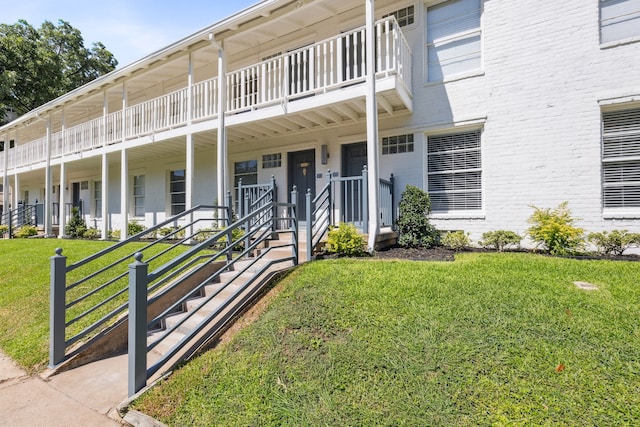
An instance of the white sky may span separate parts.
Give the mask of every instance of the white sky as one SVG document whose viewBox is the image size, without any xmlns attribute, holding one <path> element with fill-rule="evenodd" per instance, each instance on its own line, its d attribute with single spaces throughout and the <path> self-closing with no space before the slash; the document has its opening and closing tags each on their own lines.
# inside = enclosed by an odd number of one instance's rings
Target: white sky
<svg viewBox="0 0 640 427">
<path fill-rule="evenodd" d="M 226 17 L 259 2 L 259 0 L 106 0 L 101 1 L 63 0 L 0 0 L 0 23 L 13 24 L 22 18 L 37 29 L 46 19 L 57 25 L 59 19 L 65 20 L 81 32 L 86 46 L 90 48 L 93 42 L 102 42 L 114 55 L 119 62 L 118 69 L 129 64 Z"/>
</svg>

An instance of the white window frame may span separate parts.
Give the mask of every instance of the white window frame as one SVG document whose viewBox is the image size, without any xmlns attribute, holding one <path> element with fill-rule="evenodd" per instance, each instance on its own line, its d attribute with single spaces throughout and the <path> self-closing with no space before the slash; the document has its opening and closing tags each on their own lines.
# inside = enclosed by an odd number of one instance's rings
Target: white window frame
<svg viewBox="0 0 640 427">
<path fill-rule="evenodd" d="M 133 211 L 134 217 L 144 217 L 146 212 L 145 209 L 145 203 L 146 181 L 145 174 L 135 175 L 133 178 Z M 142 184 L 136 181 L 142 178 Z"/>
<path fill-rule="evenodd" d="M 94 207 L 93 205 L 94 218 L 103 218 L 102 207 L 102 181 L 93 181 L 93 201 Z"/>
<path fill-rule="evenodd" d="M 640 0 L 599 0 L 599 26 L 601 47 L 604 48 L 618 46 L 624 44 L 640 41 Z M 626 4 L 631 11 L 626 11 L 620 15 L 620 10 L 616 11 L 615 7 L 620 4 Z M 631 28 L 636 30 L 629 33 L 622 32 L 622 35 L 615 36 L 615 32 L 625 28 L 625 22 L 632 24 L 626 26 L 627 31 Z"/>
<path fill-rule="evenodd" d="M 628 104 L 627 105 L 613 106 L 602 110 L 601 119 L 601 131 L 602 203 L 603 217 L 608 218 L 640 218 L 640 175 L 637 180 L 622 181 L 616 182 L 614 178 L 608 178 L 608 167 L 614 168 L 621 165 L 620 173 L 634 176 L 634 172 L 640 171 L 640 104 Z M 624 188 L 635 188 L 638 195 L 635 204 L 630 202 L 628 206 L 613 206 L 607 203 L 607 193 L 609 189 L 621 189 Z M 625 154 L 615 153 L 615 146 L 609 150 L 607 145 L 612 145 L 624 138 L 618 149 L 626 149 L 633 152 Z M 619 121 L 619 130 L 606 125 L 607 119 Z M 638 121 L 633 121 L 636 117 Z"/>
<path fill-rule="evenodd" d="M 473 127 L 455 128 L 436 132 L 425 133 L 425 188 L 432 198 L 432 210 L 431 217 L 435 219 L 444 218 L 485 218 L 484 207 L 485 200 L 484 181 L 484 169 L 483 171 L 484 157 L 483 128 L 475 126 Z M 453 169 L 442 171 L 429 171 L 429 158 L 433 155 L 439 155 L 444 153 L 467 152 L 471 152 L 475 150 L 478 154 L 479 167 L 470 169 Z M 446 190 L 436 191 L 430 191 L 429 182 L 431 176 L 451 174 L 456 173 L 467 173 L 480 172 L 480 185 L 479 189 Z M 474 149 L 456 150 L 449 150 L 435 153 L 429 151 L 429 138 L 447 136 L 467 134 L 468 133 L 478 133 L 479 143 L 478 148 Z M 433 194 L 462 193 L 471 193 L 480 191 L 480 207 L 469 209 L 464 209 L 434 210 Z"/>
<path fill-rule="evenodd" d="M 170 216 L 173 216 L 183 212 L 186 210 L 186 171 L 183 167 L 183 169 L 174 169 L 169 172 L 169 210 Z M 175 180 L 173 179 L 175 172 L 182 172 L 183 176 L 182 180 L 177 179 Z M 178 184 L 183 183 L 183 189 L 180 191 L 174 189 L 173 184 Z M 180 196 L 181 194 L 184 201 L 180 202 L 176 202 L 176 197 Z M 182 205 L 182 209 L 173 209 Z"/>
<path fill-rule="evenodd" d="M 470 30 L 463 31 L 438 38 L 433 40 L 429 40 L 429 31 L 428 27 L 429 13 L 429 9 L 443 5 L 447 3 L 453 3 L 459 0 L 450 0 L 433 4 L 425 5 L 424 10 L 424 20 L 423 24 L 425 29 L 424 34 L 425 51 L 424 52 L 424 71 L 426 84 L 435 84 L 452 81 L 478 76 L 484 74 L 483 35 L 483 30 L 484 0 L 477 0 L 479 3 L 479 14 L 478 27 Z M 479 64 L 477 68 L 466 70 L 460 72 L 447 75 L 441 70 L 442 78 L 433 77 L 429 71 L 429 51 L 455 43 L 466 40 L 471 39 L 479 36 Z"/>
</svg>

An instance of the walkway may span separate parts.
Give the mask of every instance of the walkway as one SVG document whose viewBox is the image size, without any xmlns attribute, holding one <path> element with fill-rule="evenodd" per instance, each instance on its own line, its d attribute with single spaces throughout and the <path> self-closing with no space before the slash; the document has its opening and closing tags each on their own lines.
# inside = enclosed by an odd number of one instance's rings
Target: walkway
<svg viewBox="0 0 640 427">
<path fill-rule="evenodd" d="M 109 414 L 116 414 L 115 407 L 127 397 L 127 360 L 125 355 L 103 360 L 54 376 L 47 380 L 37 376 L 29 376 L 8 357 L 0 352 L 0 425 L 57 427 L 68 426 L 121 426 L 121 423 L 109 418 Z"/>
</svg>

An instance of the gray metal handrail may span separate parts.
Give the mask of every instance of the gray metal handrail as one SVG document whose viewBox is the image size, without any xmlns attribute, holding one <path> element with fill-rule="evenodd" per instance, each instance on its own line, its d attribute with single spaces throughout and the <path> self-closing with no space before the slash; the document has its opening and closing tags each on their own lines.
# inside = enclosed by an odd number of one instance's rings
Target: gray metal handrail
<svg viewBox="0 0 640 427">
<path fill-rule="evenodd" d="M 130 366 L 135 366 L 134 373 L 130 371 L 129 384 L 130 394 L 137 392 L 146 383 L 146 379 L 155 373 L 170 360 L 189 342 L 202 332 L 215 317 L 220 315 L 249 287 L 274 264 L 290 261 L 297 265 L 298 254 L 297 191 L 292 192 L 292 203 L 281 203 L 271 202 L 262 206 L 230 225 L 224 230 L 217 232 L 186 252 L 148 273 L 146 264 L 142 262 L 142 256 L 136 253 L 136 262 L 130 266 L 130 287 L 145 293 L 131 298 L 135 302 L 139 297 L 151 302 L 147 293 L 151 283 L 164 280 L 166 276 L 184 263 L 223 238 L 228 238 L 226 246 L 219 253 L 201 256 L 205 261 L 198 267 L 190 271 L 186 277 L 191 277 L 198 273 L 209 264 L 220 258 L 227 260 L 224 267 L 209 275 L 194 288 L 148 322 L 145 313 L 130 314 L 130 325 L 129 346 Z M 171 328 L 164 331 L 154 342 L 147 344 L 147 330 L 162 321 L 167 315 L 176 311 L 189 299 L 199 294 L 203 288 L 221 275 L 225 271 L 235 271 L 235 275 L 227 285 L 251 268 L 275 248 L 270 246 L 255 257 L 248 256 L 259 246 L 272 236 L 270 224 L 251 225 L 266 212 L 283 207 L 287 209 L 288 215 L 281 218 L 270 217 L 271 222 L 283 220 L 292 226 L 287 230 L 280 230 L 279 233 L 292 233 L 291 243 L 277 246 L 278 248 L 291 247 L 291 254 L 271 259 L 237 289 L 215 310 L 204 318 L 150 367 L 146 368 L 146 354 L 158 345 L 174 331 L 186 322 L 197 310 L 193 311 Z M 244 242 L 246 245 L 236 257 L 227 257 L 234 247 Z M 202 300 L 197 307 L 202 307 L 221 292 L 221 290 Z M 245 235 L 232 241 L 233 230 L 246 230 Z M 233 267 L 241 260 L 250 260 L 249 264 L 237 271 Z M 214 332 L 209 331 L 207 337 L 201 337 L 196 345 L 201 345 Z M 163 292 L 168 292 L 180 283 L 175 283 L 169 287 L 163 287 Z M 135 320 L 138 326 L 132 326 L 131 315 Z M 233 317 L 227 313 L 224 317 L 225 321 Z M 131 282 L 143 281 L 143 285 Z M 236 306 L 234 310 L 241 309 Z"/>
<path fill-rule="evenodd" d="M 51 277 L 52 295 L 50 355 L 50 365 L 55 366 L 64 360 L 67 348 L 74 344 L 107 327 L 121 314 L 125 312 L 129 303 L 122 300 L 127 291 L 126 279 L 128 272 L 128 263 L 134 253 L 156 251 L 149 256 L 148 262 L 159 260 L 200 235 L 203 222 L 215 223 L 218 228 L 224 227 L 232 216 L 230 207 L 231 197 L 227 196 L 228 206 L 200 205 L 179 214 L 86 258 L 67 266 L 65 257 L 60 249 L 51 260 L 52 264 Z M 186 223 L 162 237 L 150 239 L 144 247 L 139 247 L 139 242 L 151 237 L 165 226 L 178 224 L 178 220 Z M 103 266 L 105 257 L 118 249 L 126 253 Z M 74 271 L 77 277 L 73 282 L 67 285 L 68 274 Z M 99 318 L 95 315 L 103 310 L 107 312 Z M 90 270 L 86 274 L 82 273 L 81 267 Z M 74 333 L 68 328 L 76 324 Z M 217 216 L 220 211 L 224 212 L 221 218 Z M 184 238 L 172 239 L 183 234 Z M 132 244 L 137 245 L 129 249 Z M 54 305 L 54 293 L 56 301 Z"/>
</svg>

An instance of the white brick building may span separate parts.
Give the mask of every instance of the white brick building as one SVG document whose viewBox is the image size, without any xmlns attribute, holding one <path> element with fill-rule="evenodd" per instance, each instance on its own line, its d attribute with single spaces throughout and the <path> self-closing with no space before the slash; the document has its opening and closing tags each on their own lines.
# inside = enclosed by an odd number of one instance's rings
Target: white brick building
<svg viewBox="0 0 640 427">
<path fill-rule="evenodd" d="M 149 225 L 191 206 L 215 203 L 243 177 L 244 184 L 277 180 L 279 200 L 286 200 L 292 185 L 317 191 L 324 185 L 328 168 L 334 176 L 352 175 L 368 162 L 371 182 L 395 176 L 395 205 L 406 184 L 417 185 L 431 192 L 434 224 L 442 230 L 466 230 L 477 240 L 483 231 L 507 229 L 523 233 L 533 206 L 553 207 L 566 200 L 580 226 L 590 231 L 622 228 L 640 232 L 640 0 L 540 1 L 453 0 L 449 1 L 266 0 L 53 101 L 0 128 L 5 149 L 0 158 L 4 205 L 42 203 L 47 234 L 62 233 L 69 205 L 82 203 L 85 220 L 106 233 L 134 219 Z M 377 114 L 367 105 L 374 97 L 373 79 L 367 80 L 366 38 L 374 34 Z M 378 219 L 382 196 L 370 198 L 369 233 L 374 234 L 389 221 Z M 370 10 L 376 23 L 366 22 Z"/>
</svg>

